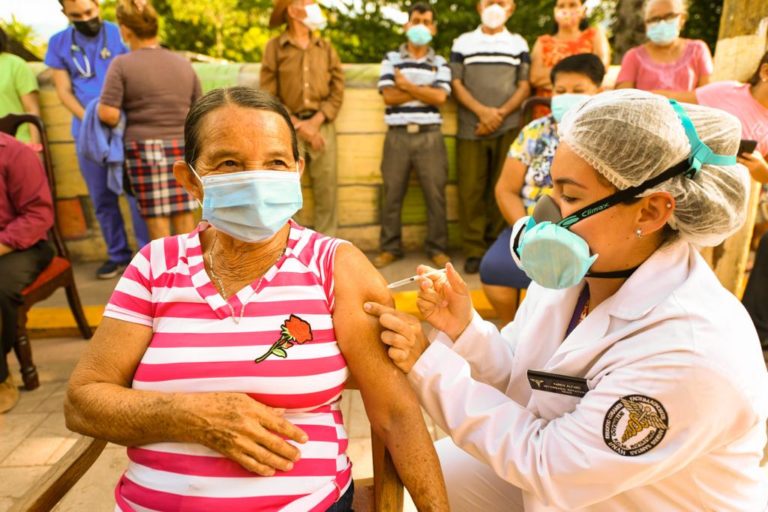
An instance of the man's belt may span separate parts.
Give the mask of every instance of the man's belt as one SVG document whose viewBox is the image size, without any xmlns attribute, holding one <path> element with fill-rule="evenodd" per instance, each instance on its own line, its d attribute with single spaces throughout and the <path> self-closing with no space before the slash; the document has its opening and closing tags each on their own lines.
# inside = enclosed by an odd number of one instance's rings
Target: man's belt
<svg viewBox="0 0 768 512">
<path fill-rule="evenodd" d="M 295 114 L 293 115 L 297 118 L 301 120 L 306 120 L 312 118 L 317 112 L 317 110 L 305 110 L 307 111 L 302 111 Z"/>
<path fill-rule="evenodd" d="M 409 123 L 402 125 L 395 125 L 389 126 L 389 130 L 403 130 L 410 134 L 426 132 L 437 131 L 441 130 L 441 124 L 425 124 Z"/>
</svg>

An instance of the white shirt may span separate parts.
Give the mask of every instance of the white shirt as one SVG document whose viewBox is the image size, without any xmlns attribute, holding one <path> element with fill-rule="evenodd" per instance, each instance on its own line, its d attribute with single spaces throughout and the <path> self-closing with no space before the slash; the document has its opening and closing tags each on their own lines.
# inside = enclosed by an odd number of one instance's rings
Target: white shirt
<svg viewBox="0 0 768 512">
<path fill-rule="evenodd" d="M 675 510 L 758 511 L 768 506 L 768 480 L 759 466 L 766 440 L 766 419 L 768 415 L 768 378 L 756 333 L 748 315 L 736 298 L 724 289 L 695 249 L 682 241 L 657 250 L 626 282 L 619 291 L 592 311 L 563 341 L 581 286 L 555 291 L 532 284 L 515 320 L 500 331 L 477 315 L 453 345 L 441 332 L 408 375 L 426 410 L 460 447 L 491 466 L 501 478 L 522 489 L 527 511 L 586 509 L 596 511 Z M 586 379 L 589 390 L 583 398 L 532 389 L 527 377 L 528 369 Z"/>
</svg>

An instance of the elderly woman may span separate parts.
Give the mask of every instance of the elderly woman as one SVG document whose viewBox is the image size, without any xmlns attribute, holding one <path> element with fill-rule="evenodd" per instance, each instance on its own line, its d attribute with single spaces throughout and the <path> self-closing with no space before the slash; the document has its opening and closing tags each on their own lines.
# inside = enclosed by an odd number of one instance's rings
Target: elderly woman
<svg viewBox="0 0 768 512">
<path fill-rule="evenodd" d="M 384 439 L 404 483 L 420 510 L 446 510 L 447 501 L 439 465 L 414 394 L 378 342 L 379 326 L 361 310 L 364 300 L 390 302 L 384 281 L 361 252 L 350 245 L 304 228 L 289 219 L 302 205 L 299 177 L 304 167 L 288 112 L 274 98 L 260 91 L 239 87 L 212 91 L 193 105 L 185 124 L 185 161 L 174 164 L 175 176 L 202 205 L 204 222 L 189 234 L 155 240 L 140 251 L 122 277 L 106 309 L 104 319 L 72 375 L 65 407 L 69 429 L 128 446 L 129 465 L 115 492 L 119 510 L 257 510 L 348 511 L 352 497 L 351 466 L 346 454 L 347 440 L 339 405 L 341 392 L 350 373 L 358 382 L 373 428 Z"/>
<path fill-rule="evenodd" d="M 709 83 L 713 68 L 711 53 L 705 41 L 681 38 L 680 33 L 688 16 L 685 0 L 646 0 L 643 7 L 643 13 L 646 29 L 647 42 L 628 51 L 623 57 L 620 71 L 616 81 L 616 88 L 636 88 L 648 91 L 659 89 L 683 91 L 689 91 Z"/>
<path fill-rule="evenodd" d="M 597 95 L 565 115 L 560 127 L 561 139 L 551 169 L 554 186 L 553 197 L 542 198 L 532 216 L 519 222 L 511 245 L 533 282 L 515 320 L 500 331 L 473 312 L 466 285 L 450 266 L 446 276 L 422 278 L 419 309 L 438 332 L 430 345 L 416 320 L 377 303 L 364 306 L 388 329 L 382 336 L 392 358 L 409 377 L 427 411 L 451 437 L 438 443 L 452 510 L 596 510 L 763 510 L 768 502 L 768 478 L 759 466 L 766 437 L 768 378 L 753 325 L 739 301 L 722 287 L 696 248 L 717 244 L 740 227 L 745 217 L 750 176 L 736 161 L 739 133 L 738 120 L 726 113 L 705 107 L 672 103 L 660 96 L 640 91 L 616 91 Z"/>
</svg>

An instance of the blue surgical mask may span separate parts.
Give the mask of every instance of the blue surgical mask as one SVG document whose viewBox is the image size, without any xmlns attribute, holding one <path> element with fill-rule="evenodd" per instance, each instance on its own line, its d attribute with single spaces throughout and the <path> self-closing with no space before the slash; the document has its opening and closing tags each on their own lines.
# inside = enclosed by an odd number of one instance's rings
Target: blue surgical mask
<svg viewBox="0 0 768 512">
<path fill-rule="evenodd" d="M 679 36 L 679 18 L 676 17 L 669 20 L 656 22 L 647 26 L 646 31 L 646 35 L 651 42 L 661 45 L 668 45 L 675 41 Z"/>
<path fill-rule="evenodd" d="M 429 29 L 425 25 L 421 24 L 417 24 L 412 26 L 406 31 L 406 35 L 409 41 L 416 46 L 424 46 L 430 43 L 432 39 L 432 35 Z"/>
<path fill-rule="evenodd" d="M 303 205 L 299 171 L 293 172 L 266 170 L 253 170 L 224 174 L 199 176 L 190 164 L 191 170 L 203 185 L 202 217 L 219 230 L 239 240 L 252 243 L 268 239 L 277 233 Z"/>
<path fill-rule="evenodd" d="M 549 196 L 543 196 L 538 200 L 532 216 L 520 219 L 513 228 L 510 245 L 513 256 L 521 269 L 534 281 L 543 287 L 557 289 L 569 288 L 580 283 L 586 276 L 608 278 L 628 277 L 635 269 L 626 269 L 609 272 L 588 272 L 598 255 L 592 255 L 588 243 L 569 229 L 576 223 L 618 204 L 637 197 L 643 192 L 679 175 L 684 175 L 690 179 L 695 179 L 703 164 L 732 165 L 736 163 L 735 155 L 715 155 L 709 147 L 700 140 L 692 123 L 682 107 L 675 100 L 669 100 L 678 115 L 685 130 L 692 149 L 688 158 L 641 184 L 622 190 L 595 202 L 563 218 L 557 206 Z"/>
<path fill-rule="evenodd" d="M 551 112 L 557 123 L 561 122 L 561 121 L 566 112 L 591 96 L 584 94 L 566 93 L 568 94 L 561 94 L 553 96 L 551 100 Z"/>
</svg>

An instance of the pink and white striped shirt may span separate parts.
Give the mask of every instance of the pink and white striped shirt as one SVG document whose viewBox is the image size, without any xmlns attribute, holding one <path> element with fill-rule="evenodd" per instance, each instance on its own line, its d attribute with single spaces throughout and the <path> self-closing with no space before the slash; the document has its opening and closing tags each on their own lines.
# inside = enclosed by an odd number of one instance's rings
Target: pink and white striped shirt
<svg viewBox="0 0 768 512">
<path fill-rule="evenodd" d="M 347 490 L 351 480 L 351 464 L 346 454 L 347 438 L 338 404 L 349 370 L 336 342 L 332 319 L 334 306 L 333 265 L 335 250 L 341 242 L 292 223 L 285 253 L 264 276 L 225 301 L 211 282 L 204 268 L 199 233 L 208 226 L 204 223 L 190 234 L 155 240 L 141 250 L 123 274 L 106 308 L 105 316 L 152 327 L 154 335 L 134 375 L 132 388 L 164 392 L 241 392 L 266 405 L 287 409 L 285 417 L 307 433 L 310 441 L 299 446 L 301 457 L 292 470 L 269 477 L 259 477 L 205 446 L 181 443 L 160 443 L 128 448 L 130 462 L 115 491 L 117 510 L 254 511 L 325 511 Z"/>
</svg>

